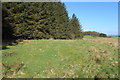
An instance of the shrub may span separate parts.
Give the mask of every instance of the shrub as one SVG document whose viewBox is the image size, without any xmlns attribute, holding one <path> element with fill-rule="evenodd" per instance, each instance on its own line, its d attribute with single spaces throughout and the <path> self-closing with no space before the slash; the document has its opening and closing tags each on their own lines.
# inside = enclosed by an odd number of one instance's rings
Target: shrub
<svg viewBox="0 0 120 80">
<path fill-rule="evenodd" d="M 107 37 L 107 35 L 103 33 L 100 33 L 99 37 Z"/>
</svg>

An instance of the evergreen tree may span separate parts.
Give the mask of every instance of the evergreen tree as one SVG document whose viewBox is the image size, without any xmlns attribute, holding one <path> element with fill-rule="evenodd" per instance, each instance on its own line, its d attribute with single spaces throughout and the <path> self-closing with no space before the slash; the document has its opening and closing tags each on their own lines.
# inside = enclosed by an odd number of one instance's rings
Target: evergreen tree
<svg viewBox="0 0 120 80">
<path fill-rule="evenodd" d="M 13 2 L 15 3 L 9 2 L 11 3 L 2 3 L 3 5 L 3 22 L 3 36 L 7 37 L 8 36 L 9 36 L 8 32 L 10 32 L 11 35 L 17 37 L 15 38 L 32 39 L 47 39 L 51 38 L 58 39 L 73 39 L 80 38 L 81 36 L 81 27 L 78 21 L 78 20 L 74 14 L 71 20 L 69 20 L 68 14 L 67 12 L 64 4 L 60 2 L 25 2 Z"/>
<path fill-rule="evenodd" d="M 13 34 L 13 32 L 14 34 L 13 29 L 11 25 L 9 20 L 8 19 L 8 18 L 10 14 L 10 12 L 6 9 L 9 8 L 10 5 L 7 5 L 6 3 L 3 5 L 6 5 L 2 7 L 2 38 L 3 40 L 10 39 L 14 37 Z"/>
<path fill-rule="evenodd" d="M 69 27 L 70 37 L 71 39 L 75 39 L 82 38 L 83 37 L 82 28 L 81 30 L 81 25 L 80 25 L 78 20 L 76 16 L 75 15 L 74 13 L 72 16 L 72 18 L 69 23 L 70 29 Z"/>
</svg>

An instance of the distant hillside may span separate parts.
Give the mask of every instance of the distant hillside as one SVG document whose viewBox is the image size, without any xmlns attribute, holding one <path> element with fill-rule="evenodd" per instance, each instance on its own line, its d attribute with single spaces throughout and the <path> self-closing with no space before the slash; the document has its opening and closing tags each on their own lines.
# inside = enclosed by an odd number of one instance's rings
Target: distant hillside
<svg viewBox="0 0 120 80">
<path fill-rule="evenodd" d="M 107 35 L 103 33 L 101 33 L 94 31 L 87 31 L 83 32 L 85 34 L 83 35 L 88 35 L 96 37 L 96 36 L 103 37 L 107 37 Z"/>
</svg>

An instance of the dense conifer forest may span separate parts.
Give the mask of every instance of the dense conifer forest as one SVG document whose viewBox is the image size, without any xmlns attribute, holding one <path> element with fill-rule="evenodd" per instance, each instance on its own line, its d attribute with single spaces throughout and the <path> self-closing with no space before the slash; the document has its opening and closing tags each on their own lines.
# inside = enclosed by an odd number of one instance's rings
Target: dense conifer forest
<svg viewBox="0 0 120 80">
<path fill-rule="evenodd" d="M 58 2 L 13 2 L 15 3 L 10 2 L 4 3 L 6 2 L 2 3 L 2 25 L 3 23 L 2 29 L 3 33 L 2 31 L 3 36 L 2 34 L 3 39 L 10 39 L 14 38 L 21 39 L 51 39 L 49 38 L 58 39 L 79 39 L 83 37 L 81 26 L 81 25 L 79 22 L 79 21 L 75 15 L 74 13 L 71 19 L 68 16 L 67 10 L 66 9 L 64 3 Z"/>
</svg>

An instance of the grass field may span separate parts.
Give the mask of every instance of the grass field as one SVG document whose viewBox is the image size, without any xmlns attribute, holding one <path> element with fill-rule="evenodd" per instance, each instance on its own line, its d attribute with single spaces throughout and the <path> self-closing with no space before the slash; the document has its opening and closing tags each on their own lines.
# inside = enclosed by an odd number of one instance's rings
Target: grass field
<svg viewBox="0 0 120 80">
<path fill-rule="evenodd" d="M 91 38 L 85 38 L 82 40 L 25 40 L 21 43 L 19 45 L 13 46 L 7 46 L 7 49 L 2 50 L 3 56 L 2 62 L 3 64 L 3 75 L 4 77 L 15 78 L 96 78 L 117 78 L 118 76 L 118 49 L 116 44 L 118 44 L 117 41 L 117 38 L 108 38 L 107 41 L 105 42 L 106 39 L 104 38 L 95 38 L 97 39 Z M 113 39 L 115 39 L 116 41 L 115 42 L 111 41 Z M 109 42 L 108 39 L 110 39 L 111 40 Z"/>
</svg>

